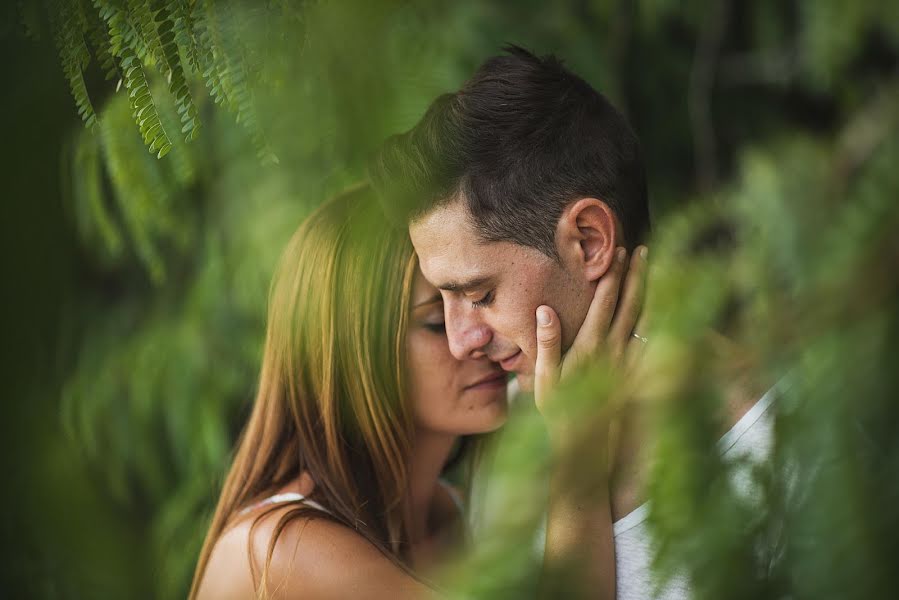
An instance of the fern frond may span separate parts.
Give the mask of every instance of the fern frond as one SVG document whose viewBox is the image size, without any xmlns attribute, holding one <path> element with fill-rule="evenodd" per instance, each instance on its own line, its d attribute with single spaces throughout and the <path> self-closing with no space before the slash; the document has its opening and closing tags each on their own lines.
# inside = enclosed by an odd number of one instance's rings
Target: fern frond
<svg viewBox="0 0 899 600">
<path fill-rule="evenodd" d="M 151 152 L 156 152 L 159 159 L 164 156 L 172 149 L 172 144 L 159 118 L 141 61 L 131 48 L 123 50 L 121 65 L 134 121 L 138 126 L 145 143 Z"/>
<path fill-rule="evenodd" d="M 159 11 L 160 21 L 159 38 L 162 45 L 165 63 L 168 68 L 168 76 L 169 90 L 174 98 L 181 121 L 181 130 L 185 135 L 185 140 L 190 141 L 196 138 L 200 127 L 198 112 L 192 98 L 179 52 L 174 18 L 165 5 Z"/>
<path fill-rule="evenodd" d="M 158 161 L 161 175 L 165 180 L 173 185 L 173 193 L 180 193 L 194 184 L 197 179 L 198 157 L 193 145 L 186 140 L 178 139 L 178 135 L 172 137 L 173 146 L 165 161 Z M 163 93 L 160 88 L 167 83 L 157 77 L 155 81 L 151 78 L 156 104 L 156 108 L 161 122 L 166 131 L 173 132 L 181 128 L 180 122 L 181 118 L 175 98 L 169 93 Z"/>
<path fill-rule="evenodd" d="M 73 0 L 60 0 L 54 3 L 50 16 L 61 64 L 77 107 L 79 115 L 89 129 L 93 128 L 97 121 L 97 117 L 84 81 L 83 73 L 90 61 L 90 54 L 84 39 L 84 34 L 86 26 Z"/>
<path fill-rule="evenodd" d="M 147 56 L 142 57 L 142 63 L 162 67 L 165 63 L 165 59 L 162 44 L 157 26 L 157 12 L 152 9 L 147 0 L 127 0 L 127 10 L 128 19 L 132 26 L 139 36 L 147 50 Z"/>
<path fill-rule="evenodd" d="M 99 14 L 89 2 L 89 0 L 77 0 L 81 3 L 81 13 L 85 16 L 86 34 L 98 63 L 106 80 L 114 80 L 121 77 L 116 61 L 111 51 L 112 45 L 107 28 Z M 85 2 L 89 6 L 84 6 Z"/>
<path fill-rule="evenodd" d="M 242 47 L 233 15 L 223 3 L 218 5 L 212 0 L 203 0 L 204 31 L 201 43 L 211 50 L 211 64 L 207 65 L 204 74 L 211 93 L 217 103 L 221 103 L 235 115 L 235 120 L 247 130 L 262 162 L 266 164 L 279 162 L 277 158 L 270 148 L 260 126 L 252 92 L 246 55 Z"/>
<path fill-rule="evenodd" d="M 215 7 L 203 0 L 198 0 L 194 6 L 195 14 L 193 21 L 194 25 L 194 33 L 200 49 L 198 56 L 200 64 L 201 74 L 212 98 L 215 103 L 226 107 L 230 105 L 222 81 L 220 72 L 224 67 L 218 63 L 220 58 L 216 49 L 221 47 L 217 44 L 221 41 L 221 35 L 214 13 Z"/>
<path fill-rule="evenodd" d="M 124 5 L 114 0 L 93 0 L 93 4 L 102 20 L 106 23 L 110 44 L 109 51 L 111 55 L 120 59 L 122 58 L 124 50 L 129 48 L 140 58 L 142 63 L 153 59 L 141 36 L 135 28 Z"/>
<path fill-rule="evenodd" d="M 200 53 L 195 35 L 195 25 L 192 10 L 193 1 L 188 4 L 188 0 L 167 0 L 166 9 L 172 21 L 178 47 L 182 49 L 192 70 L 198 74 L 202 72 L 200 57 Z"/>
</svg>

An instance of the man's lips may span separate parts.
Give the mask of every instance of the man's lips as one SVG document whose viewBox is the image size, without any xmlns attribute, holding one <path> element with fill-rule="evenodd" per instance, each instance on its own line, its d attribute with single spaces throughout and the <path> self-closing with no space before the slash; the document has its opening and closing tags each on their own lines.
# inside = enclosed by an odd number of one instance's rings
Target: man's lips
<svg viewBox="0 0 899 600">
<path fill-rule="evenodd" d="M 517 352 L 510 356 L 503 359 L 497 361 L 500 365 L 505 371 L 513 371 L 516 363 L 521 354 L 520 348 Z"/>
<path fill-rule="evenodd" d="M 465 387 L 466 390 L 504 387 L 507 382 L 507 376 L 505 372 L 501 371 L 495 371 L 490 373 L 473 383 Z"/>
</svg>

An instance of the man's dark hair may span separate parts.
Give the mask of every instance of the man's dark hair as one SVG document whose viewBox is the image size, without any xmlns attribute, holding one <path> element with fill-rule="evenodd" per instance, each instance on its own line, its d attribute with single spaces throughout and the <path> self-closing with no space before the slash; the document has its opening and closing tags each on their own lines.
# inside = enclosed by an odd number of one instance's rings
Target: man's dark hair
<svg viewBox="0 0 899 600">
<path fill-rule="evenodd" d="M 645 172 L 638 139 L 622 115 L 599 93 L 563 66 L 553 55 L 540 58 L 517 46 L 508 46 L 505 54 L 488 59 L 458 92 L 437 97 L 419 123 L 408 132 L 388 138 L 370 165 L 370 177 L 388 213 L 406 223 L 456 199 L 464 200 L 479 233 L 486 241 L 508 241 L 535 248 L 547 255 L 556 258 L 555 229 L 564 208 L 575 199 L 592 196 L 607 203 L 621 223 L 626 244 L 631 248 L 641 242 L 650 226 Z"/>
</svg>

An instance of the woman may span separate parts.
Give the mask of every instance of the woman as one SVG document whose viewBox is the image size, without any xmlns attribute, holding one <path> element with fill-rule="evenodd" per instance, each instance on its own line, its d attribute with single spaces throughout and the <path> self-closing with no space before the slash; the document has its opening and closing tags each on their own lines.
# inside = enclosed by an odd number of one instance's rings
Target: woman
<svg viewBox="0 0 899 600">
<path fill-rule="evenodd" d="M 445 561 L 462 540 L 464 530 L 457 493 L 439 479 L 453 454 L 461 455 L 469 437 L 497 430 L 507 417 L 506 374 L 486 358 L 458 361 L 451 356 L 445 335 L 440 294 L 422 278 L 406 232 L 389 227 L 367 187 L 360 187 L 338 196 L 315 211 L 297 230 L 284 252 L 273 281 L 259 389 L 250 419 L 242 436 L 197 565 L 191 599 L 321 597 L 420 598 L 434 594 L 423 582 L 430 568 Z M 594 565 L 606 582 L 613 577 L 613 563 Z M 611 545 L 611 523 L 599 543 Z"/>
</svg>

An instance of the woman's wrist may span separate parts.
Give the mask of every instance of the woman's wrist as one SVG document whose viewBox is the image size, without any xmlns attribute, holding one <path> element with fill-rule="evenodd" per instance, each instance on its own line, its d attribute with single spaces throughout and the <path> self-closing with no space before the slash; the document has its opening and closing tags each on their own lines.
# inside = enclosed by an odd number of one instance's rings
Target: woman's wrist
<svg viewBox="0 0 899 600">
<path fill-rule="evenodd" d="M 552 486 L 556 491 L 577 496 L 603 494 L 607 495 L 609 474 L 609 457 L 607 436 L 603 434 L 586 436 L 582 434 L 574 434 L 570 428 L 550 431 L 550 453 Z"/>
</svg>

